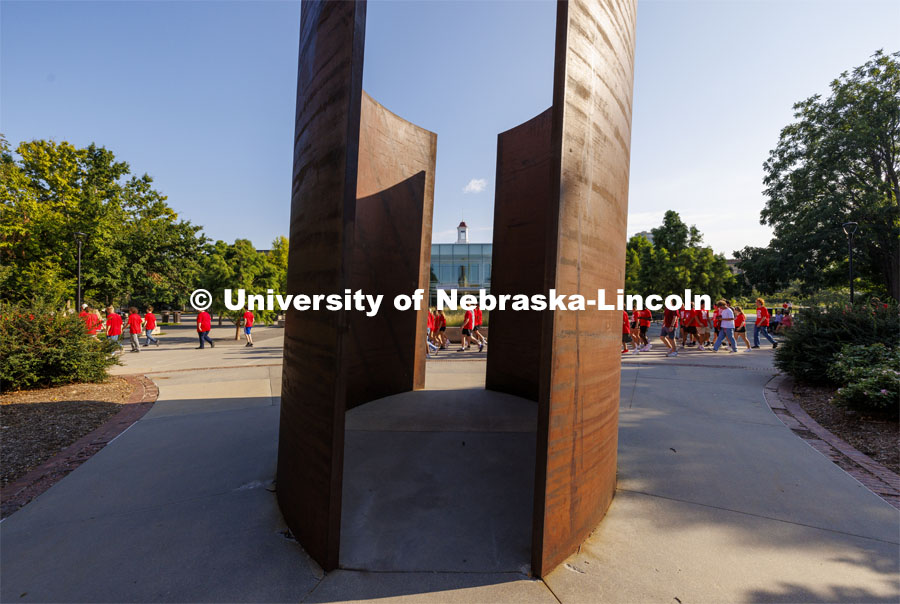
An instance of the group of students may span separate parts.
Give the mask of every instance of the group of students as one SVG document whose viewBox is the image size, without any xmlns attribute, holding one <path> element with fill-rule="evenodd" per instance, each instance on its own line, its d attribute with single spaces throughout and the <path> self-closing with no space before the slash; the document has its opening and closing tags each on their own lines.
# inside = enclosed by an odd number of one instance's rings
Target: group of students
<svg viewBox="0 0 900 604">
<path fill-rule="evenodd" d="M 112 306 L 105 308 L 106 318 L 104 322 L 98 311 L 84 304 L 79 315 L 85 323 L 85 327 L 89 335 L 96 337 L 99 332 L 103 330 L 108 340 L 118 343 L 123 333 L 124 321 Z M 131 352 L 141 352 L 140 334 L 144 334 L 146 338 L 144 345 L 146 347 L 152 344 L 159 346 L 159 340 L 152 335 L 157 326 L 157 319 L 153 311 L 153 306 L 148 306 L 145 314 L 142 317 L 136 307 L 130 307 L 127 322 L 130 338 Z M 198 349 L 203 349 L 207 342 L 212 348 L 216 345 L 209 335 L 211 328 L 212 318 L 207 311 L 199 311 L 196 320 L 197 331 L 199 338 L 199 344 Z M 248 308 L 244 308 L 240 321 L 247 341 L 245 347 L 254 347 L 251 332 L 255 319 L 254 315 Z M 119 347 L 113 354 L 121 353 L 121 343 Z"/>
<path fill-rule="evenodd" d="M 100 318 L 100 312 L 83 303 L 79 316 L 84 321 L 86 329 L 89 335 L 96 337 L 99 332 L 103 330 L 108 340 L 118 343 L 120 338 L 123 334 L 123 318 L 110 306 L 105 309 L 106 317 L 105 322 Z M 156 318 L 152 306 L 148 306 L 145 314 L 141 316 L 136 307 L 131 307 L 127 318 L 131 347 L 131 352 L 141 352 L 140 336 L 142 332 L 146 337 L 145 347 L 153 343 L 159 346 L 159 340 L 153 337 L 153 332 L 156 328 Z"/>
<path fill-rule="evenodd" d="M 427 315 L 426 342 L 428 349 L 425 356 L 437 355 L 438 351 L 448 349 L 449 339 L 446 334 L 446 318 L 442 310 L 430 307 Z M 480 353 L 488 341 L 480 331 L 483 318 L 481 308 L 477 306 L 473 309 L 465 311 L 464 319 L 461 331 L 461 346 L 459 351 L 466 351 L 473 345 L 477 345 Z"/>
<path fill-rule="evenodd" d="M 717 301 L 712 312 L 702 303 L 698 309 L 664 310 L 660 339 L 668 350 L 666 357 L 678 356 L 678 350 L 693 347 L 700 351 L 718 351 L 723 342 L 727 339 L 731 352 L 737 353 L 736 337 L 743 340 L 747 351 L 760 348 L 760 336 L 765 337 L 776 349 L 778 344 L 769 333 L 769 326 L 773 325 L 773 332 L 790 328 L 793 324 L 791 302 L 785 302 L 777 314 L 778 320 L 773 319 L 762 298 L 757 298 L 754 342 L 752 347 L 746 335 L 746 316 L 740 306 L 733 306 L 729 300 L 724 299 Z M 653 319 L 651 311 L 644 309 L 633 311 L 631 317 L 623 309 L 622 344 L 622 355 L 629 352 L 628 344 L 632 344 L 631 353 L 649 352 L 653 347 L 647 336 L 647 331 Z M 711 333 L 716 334 L 711 342 Z"/>
</svg>

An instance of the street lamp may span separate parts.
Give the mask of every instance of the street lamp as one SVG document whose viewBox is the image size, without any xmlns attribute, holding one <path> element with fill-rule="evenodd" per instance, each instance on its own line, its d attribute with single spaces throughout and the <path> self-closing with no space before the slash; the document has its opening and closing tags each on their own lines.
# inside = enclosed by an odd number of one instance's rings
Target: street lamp
<svg viewBox="0 0 900 604">
<path fill-rule="evenodd" d="M 77 276 L 78 280 L 77 289 L 77 295 L 76 312 L 79 313 L 82 311 L 82 287 L 81 266 L 81 262 L 83 239 L 87 235 L 82 232 L 76 232 L 75 236 L 78 248 L 77 257 Z"/>
<path fill-rule="evenodd" d="M 849 256 L 850 297 L 851 307 L 854 301 L 854 288 L 853 265 L 853 238 L 858 226 L 858 222 L 847 222 L 842 225 L 844 231 L 848 238 Z"/>
</svg>

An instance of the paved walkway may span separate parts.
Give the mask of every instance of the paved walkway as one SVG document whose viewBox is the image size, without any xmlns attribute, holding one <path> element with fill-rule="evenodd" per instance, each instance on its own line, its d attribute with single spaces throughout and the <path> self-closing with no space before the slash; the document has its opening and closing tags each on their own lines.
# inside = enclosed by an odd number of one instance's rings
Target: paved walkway
<svg viewBox="0 0 900 604">
<path fill-rule="evenodd" d="M 667 360 L 659 351 L 624 358 L 622 371 L 618 491 L 607 517 L 580 551 L 542 581 L 529 579 L 510 557 L 475 568 L 430 572 L 404 567 L 404 555 L 394 556 L 384 572 L 342 570 L 324 575 L 287 534 L 272 492 L 277 444 L 282 339 L 274 328 L 252 350 L 226 343 L 211 350 L 194 350 L 190 332 L 139 354 L 126 354 L 116 373 L 146 372 L 160 387 L 159 401 L 143 419 L 40 497 L 0 523 L 1 601 L 290 601 L 323 602 L 358 600 L 444 602 L 501 601 L 571 602 L 812 601 L 898 601 L 899 514 L 784 427 L 764 403 L 763 388 L 773 374 L 770 348 L 738 355 L 691 353 Z M 437 407 L 469 409 L 483 380 L 483 360 L 428 363 L 428 385 Z M 508 431 L 512 442 L 531 428 L 518 412 L 494 414 L 496 433 Z M 364 417 L 376 407 L 365 406 L 351 412 L 347 428 L 393 430 L 399 425 Z M 411 407 L 396 399 L 379 402 L 399 422 Z M 512 514 L 504 539 L 515 539 L 521 515 Z M 456 417 L 456 431 L 471 431 L 471 419 Z"/>
</svg>

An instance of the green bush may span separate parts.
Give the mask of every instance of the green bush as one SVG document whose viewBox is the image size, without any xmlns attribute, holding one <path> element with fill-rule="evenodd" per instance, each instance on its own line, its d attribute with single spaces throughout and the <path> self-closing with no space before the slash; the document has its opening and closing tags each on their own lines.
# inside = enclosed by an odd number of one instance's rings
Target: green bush
<svg viewBox="0 0 900 604">
<path fill-rule="evenodd" d="M 104 338 L 96 339 L 86 333 L 84 321 L 76 315 L 63 313 L 42 301 L 31 304 L 4 304 L 0 310 L 0 390 L 4 391 L 61 385 L 74 382 L 99 382 L 107 378 L 106 368 L 118 362 L 110 354 L 117 346 Z"/>
<path fill-rule="evenodd" d="M 900 320 L 896 303 L 885 307 L 862 304 L 852 308 L 837 306 L 803 308 L 798 311 L 793 327 L 785 332 L 783 341 L 775 352 L 775 365 L 784 372 L 810 383 L 841 385 L 839 381 L 827 372 L 834 358 L 845 345 L 869 345 L 880 343 L 889 349 L 894 349 L 900 340 Z"/>
<path fill-rule="evenodd" d="M 835 355 L 827 373 L 830 379 L 843 386 L 837 390 L 834 400 L 835 404 L 868 412 L 889 413 L 896 415 L 900 412 L 900 349 L 891 349 L 881 343 L 872 345 L 846 345 Z"/>
</svg>

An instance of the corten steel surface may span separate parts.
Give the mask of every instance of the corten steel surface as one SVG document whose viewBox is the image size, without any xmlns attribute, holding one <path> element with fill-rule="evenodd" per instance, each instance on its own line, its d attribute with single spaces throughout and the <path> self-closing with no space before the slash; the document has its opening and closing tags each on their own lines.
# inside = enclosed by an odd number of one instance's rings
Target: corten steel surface
<svg viewBox="0 0 900 604">
<path fill-rule="evenodd" d="M 491 293 L 495 295 L 545 294 L 546 232 L 550 211 L 552 163 L 551 135 L 552 107 L 532 119 L 498 136 L 493 242 Z M 541 325 L 546 313 L 538 311 L 515 311 L 509 309 L 490 311 L 491 336 L 487 354 L 486 388 L 520 396 L 534 401 L 538 400 L 542 334 Z"/>
<path fill-rule="evenodd" d="M 340 293 L 350 285 L 349 265 L 353 247 L 356 182 L 366 4 L 305 2 L 302 6 L 295 127 L 288 279 L 288 290 L 295 294 Z M 337 566 L 340 525 L 346 378 L 345 347 L 346 317 L 344 312 L 290 310 L 286 315 L 277 479 L 277 499 L 288 526 L 309 554 L 327 570 Z"/>
<path fill-rule="evenodd" d="M 296 294 L 343 294 L 347 289 L 385 295 L 378 317 L 369 321 L 355 311 L 288 311 L 286 320 L 277 478 L 278 501 L 287 524 L 304 548 L 326 570 L 337 568 L 339 556 L 345 413 L 348 406 L 424 386 L 425 311 L 400 313 L 393 310 L 393 295 L 428 288 L 436 136 L 393 115 L 362 92 L 365 3 L 335 2 L 304 2 L 302 7 L 292 197 L 288 290 Z"/>
<path fill-rule="evenodd" d="M 355 243 L 351 275 L 352 289 L 385 296 L 381 308 L 373 318 L 356 312 L 350 314 L 350 348 L 348 356 L 347 409 L 378 398 L 424 387 L 427 296 L 429 285 L 430 248 L 437 135 L 396 116 L 363 92 L 359 146 Z M 422 311 L 397 311 L 392 302 L 397 294 L 411 295 L 417 289 L 424 289 Z"/>
<path fill-rule="evenodd" d="M 575 0 L 558 4 L 552 126 L 554 188 L 548 225 L 546 282 L 562 293 L 594 297 L 599 287 L 612 293 L 624 283 L 627 204 L 630 151 L 636 4 L 635 0 Z M 556 311 L 543 321 L 532 571 L 539 576 L 547 573 L 574 552 L 604 516 L 615 490 L 620 358 L 621 311 Z"/>
</svg>

